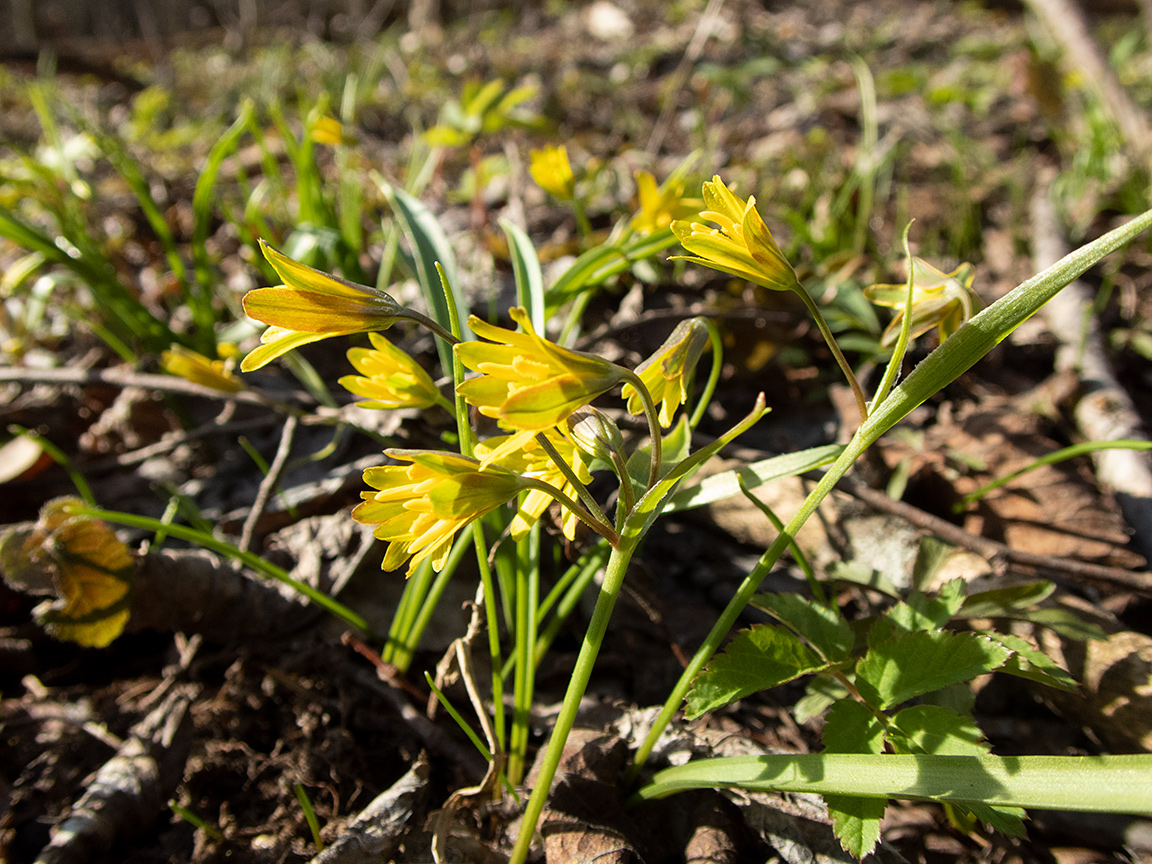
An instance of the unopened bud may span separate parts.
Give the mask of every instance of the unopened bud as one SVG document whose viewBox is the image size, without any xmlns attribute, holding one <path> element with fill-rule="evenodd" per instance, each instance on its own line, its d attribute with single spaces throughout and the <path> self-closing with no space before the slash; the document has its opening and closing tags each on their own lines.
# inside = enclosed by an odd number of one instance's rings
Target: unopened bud
<svg viewBox="0 0 1152 864">
<path fill-rule="evenodd" d="M 573 413 L 568 419 L 569 437 L 583 452 L 609 463 L 613 463 L 613 454 L 619 454 L 623 452 L 624 443 L 622 434 L 614 422 L 599 410 L 592 407 L 587 407 Z"/>
</svg>

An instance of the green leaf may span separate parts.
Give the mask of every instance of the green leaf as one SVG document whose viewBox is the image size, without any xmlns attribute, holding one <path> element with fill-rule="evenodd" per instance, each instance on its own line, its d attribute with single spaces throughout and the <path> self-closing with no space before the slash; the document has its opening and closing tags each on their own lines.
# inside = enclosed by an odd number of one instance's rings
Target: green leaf
<svg viewBox="0 0 1152 864">
<path fill-rule="evenodd" d="M 812 672 L 821 671 L 827 667 L 815 653 L 790 632 L 782 628 L 760 625 L 738 633 L 724 651 L 713 658 L 707 669 L 698 676 L 687 698 L 686 715 L 691 719 L 758 691 L 765 690 Z"/>
<path fill-rule="evenodd" d="M 828 445 L 776 456 L 708 477 L 701 482 L 678 492 L 670 499 L 668 511 L 687 510 L 740 494 L 739 480 L 743 479 L 746 488 L 750 490 L 774 480 L 801 474 L 827 463 L 836 458 L 843 449 L 842 445 Z"/>
<path fill-rule="evenodd" d="M 398 219 L 401 228 L 413 248 L 416 276 L 432 316 L 446 330 L 455 331 L 436 264 L 440 264 L 449 287 L 456 293 L 456 305 L 458 312 L 458 330 L 466 340 L 475 338 L 466 326 L 468 304 L 459 293 L 459 281 L 456 260 L 447 236 L 429 209 L 419 200 L 401 189 L 381 180 L 380 189 Z M 436 340 L 442 366 L 446 371 L 452 368 L 451 352 L 440 340 Z"/>
<path fill-rule="evenodd" d="M 814 648 L 829 662 L 837 662 L 846 659 L 853 646 L 854 636 L 851 627 L 837 610 L 817 603 L 794 593 L 782 594 L 768 593 L 755 596 L 751 605 L 766 611 L 792 630 Z"/>
<path fill-rule="evenodd" d="M 905 631 L 938 630 L 947 624 L 961 607 L 965 596 L 965 583 L 963 579 L 957 578 L 945 584 L 936 595 L 929 595 L 916 591 L 909 596 L 906 602 L 897 604 L 887 613 L 887 617 Z"/>
<path fill-rule="evenodd" d="M 916 705 L 897 712 L 891 719 L 890 738 L 891 744 L 897 753 L 947 755 L 983 755 L 990 751 L 981 731 L 973 720 L 948 709 L 934 705 Z"/>
<path fill-rule="evenodd" d="M 1044 580 L 971 594 L 965 600 L 956 617 L 979 617 L 986 618 L 1007 617 L 1017 617 L 1021 611 L 1029 609 L 1050 596 L 1055 589 L 1055 583 Z"/>
<path fill-rule="evenodd" d="M 943 631 L 919 631 L 890 638 L 872 646 L 858 664 L 856 685 L 862 696 L 876 707 L 884 709 L 928 692 L 968 680 L 1002 666 L 1012 652 L 989 637 L 968 633 L 957 634 Z"/>
<path fill-rule="evenodd" d="M 1068 692 L 1078 692 L 1078 684 L 1066 670 L 1061 667 L 1046 654 L 1024 639 L 1013 635 L 984 631 L 984 635 L 998 642 L 1014 652 L 1000 671 L 1031 680 Z"/>
<path fill-rule="evenodd" d="M 837 701 L 848 695 L 848 691 L 845 685 L 837 678 L 829 674 L 816 674 L 807 684 L 804 696 L 796 702 L 793 708 L 793 716 L 797 723 L 803 724 L 808 720 L 821 714 Z"/>
<path fill-rule="evenodd" d="M 887 805 L 887 800 L 883 798 L 868 798 L 838 795 L 825 795 L 824 799 L 827 805 L 835 834 L 845 850 L 859 860 L 873 851 L 880 838 L 880 823 Z"/>
<path fill-rule="evenodd" d="M 507 218 L 500 218 L 499 223 L 507 238 L 513 267 L 517 293 L 517 303 L 528 310 L 532 326 L 538 334 L 546 334 L 546 313 L 543 289 L 543 278 L 539 259 L 535 248 L 527 234 L 518 226 Z"/>
<path fill-rule="evenodd" d="M 911 579 L 912 585 L 918 589 L 925 585 L 929 584 L 954 550 L 954 546 L 943 541 L 932 535 L 924 535 L 919 542 Z"/>
<path fill-rule="evenodd" d="M 844 753 L 879 753 L 883 751 L 885 740 L 885 731 L 880 721 L 868 707 L 854 699 L 842 699 L 835 704 L 828 713 L 822 735 L 825 752 Z"/>
<path fill-rule="evenodd" d="M 1026 834 L 1023 821 L 1027 814 L 1022 808 L 999 805 L 990 805 L 979 803 L 970 803 L 963 805 L 953 805 L 970 813 L 972 817 L 990 826 L 995 830 L 1005 835 L 1017 838 L 1023 838 Z"/>
<path fill-rule="evenodd" d="M 1045 627 L 1066 638 L 1076 640 L 1104 640 L 1108 635 L 1098 626 L 1084 619 L 1070 609 L 1057 607 L 1031 610 L 1012 617 Z"/>
</svg>

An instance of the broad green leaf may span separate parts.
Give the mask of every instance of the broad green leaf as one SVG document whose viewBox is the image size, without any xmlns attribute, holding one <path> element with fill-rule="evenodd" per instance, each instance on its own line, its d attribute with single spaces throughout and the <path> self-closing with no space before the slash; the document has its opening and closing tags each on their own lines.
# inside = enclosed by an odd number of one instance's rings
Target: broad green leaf
<svg viewBox="0 0 1152 864">
<path fill-rule="evenodd" d="M 740 494 L 740 480 L 743 479 L 745 487 L 750 490 L 774 480 L 801 474 L 834 460 L 844 448 L 840 445 L 827 445 L 769 458 L 735 469 L 710 476 L 697 484 L 677 492 L 670 500 L 668 510 L 673 511 L 690 509 Z"/>
<path fill-rule="evenodd" d="M 975 802 L 962 805 L 953 805 L 969 813 L 974 818 L 990 826 L 995 830 L 1010 837 L 1023 838 L 1026 834 L 1023 821 L 1027 814 L 1022 808 L 1002 805 L 990 805 Z"/>
<path fill-rule="evenodd" d="M 913 592 L 904 603 L 899 603 L 890 609 L 886 617 L 904 631 L 911 632 L 922 630 L 939 630 L 949 622 L 961 607 L 965 594 L 965 584 L 963 579 L 957 578 L 945 584 L 938 593 L 929 595 L 918 591 Z"/>
<path fill-rule="evenodd" d="M 918 545 L 916 558 L 914 562 L 911 583 L 915 588 L 920 589 L 931 582 L 953 551 L 955 547 L 930 534 L 922 536 Z"/>
<path fill-rule="evenodd" d="M 792 630 L 820 653 L 828 662 L 837 662 L 846 659 L 853 646 L 854 636 L 851 627 L 838 611 L 793 593 L 783 594 L 768 593 L 755 596 L 751 605 L 766 611 Z"/>
<path fill-rule="evenodd" d="M 1046 654 L 1024 639 L 1012 635 L 985 631 L 985 635 L 1012 650 L 1013 654 L 1001 669 L 1002 672 L 1035 681 L 1068 692 L 1077 692 L 1078 687 L 1077 683 L 1066 670 L 1061 667 Z"/>
<path fill-rule="evenodd" d="M 823 796 L 828 808 L 836 836 L 845 850 L 859 860 L 873 851 L 880 838 L 880 823 L 887 805 L 887 800 L 883 798 L 869 798 L 827 794 Z"/>
<path fill-rule="evenodd" d="M 707 669 L 698 676 L 687 698 L 686 715 L 690 719 L 761 690 L 765 690 L 807 674 L 824 670 L 827 666 L 815 653 L 786 629 L 759 624 L 751 629 L 739 632 L 725 650 L 713 658 Z"/>
<path fill-rule="evenodd" d="M 948 709 L 934 705 L 916 705 L 897 712 L 891 719 L 890 741 L 896 753 L 915 754 L 956 755 L 983 755 L 990 751 L 981 731 L 974 721 Z"/>
<path fill-rule="evenodd" d="M 825 752 L 836 753 L 879 753 L 883 751 L 885 740 L 884 727 L 874 713 L 857 700 L 845 698 L 837 702 L 828 713 L 822 735 Z"/>
<path fill-rule="evenodd" d="M 944 631 L 920 631 L 893 637 L 871 646 L 858 665 L 856 685 L 863 697 L 878 708 L 885 709 L 925 693 L 968 680 L 1001 667 L 1011 654 L 1010 650 L 988 637 L 970 633 L 957 634 Z"/>
</svg>

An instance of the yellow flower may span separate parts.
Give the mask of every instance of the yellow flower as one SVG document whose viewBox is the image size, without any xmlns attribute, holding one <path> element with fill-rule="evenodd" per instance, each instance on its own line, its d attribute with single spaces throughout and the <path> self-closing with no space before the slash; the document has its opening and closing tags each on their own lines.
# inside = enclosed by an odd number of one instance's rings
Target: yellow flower
<svg viewBox="0 0 1152 864">
<path fill-rule="evenodd" d="M 910 338 L 914 339 L 936 326 L 942 342 L 982 308 L 981 300 L 972 288 L 974 270 L 970 264 L 964 263 L 947 275 L 919 257 L 913 257 L 913 288 Z M 902 325 L 908 293 L 906 284 L 900 285 L 876 284 L 865 289 L 865 296 L 875 304 L 899 310 L 882 335 L 881 344 L 888 347 L 896 342 Z"/>
<path fill-rule="evenodd" d="M 467 524 L 513 499 L 529 483 L 515 473 L 497 466 L 481 468 L 480 461 L 449 452 L 387 449 L 385 455 L 412 464 L 382 466 L 364 470 L 364 481 L 376 491 L 361 492 L 363 501 L 353 509 L 352 517 L 359 523 L 378 526 L 373 529 L 374 537 L 389 543 L 382 565 L 384 570 L 396 570 L 410 555 L 409 574 L 427 558 L 437 571 L 443 567 L 456 533 Z"/>
<path fill-rule="evenodd" d="M 543 150 L 530 150 L 530 174 L 537 184 L 548 193 L 561 200 L 571 200 L 574 196 L 575 180 L 566 147 L 562 146 L 546 146 Z"/>
<path fill-rule="evenodd" d="M 350 363 L 361 375 L 350 375 L 339 378 L 339 383 L 355 395 L 365 397 L 371 401 L 358 403 L 360 407 L 381 409 L 406 408 L 424 409 L 439 404 L 452 410 L 450 406 L 425 370 L 410 356 L 376 333 L 369 333 L 373 349 L 353 348 L 346 353 Z"/>
<path fill-rule="evenodd" d="M 682 219 L 699 212 L 704 202 L 699 198 L 683 198 L 686 182 L 681 169 L 677 168 L 659 188 L 653 175 L 646 171 L 637 171 L 635 175 L 639 208 L 631 221 L 632 228 L 640 234 L 646 235 L 668 228 L 674 220 Z"/>
<path fill-rule="evenodd" d="M 457 392 L 485 416 L 499 419 L 506 427 L 534 434 L 560 424 L 573 412 L 624 380 L 627 371 L 595 355 L 564 349 L 534 333 L 526 309 L 514 307 L 509 314 L 525 331 L 520 333 L 491 325 L 475 316 L 469 317 L 469 325 L 475 333 L 491 342 L 464 342 L 454 346 L 458 357 L 467 367 L 483 374 L 458 385 Z M 522 440 L 533 437 L 527 433 Z"/>
<path fill-rule="evenodd" d="M 572 499 L 578 498 L 578 491 L 535 437 L 525 440 L 521 446 L 508 451 L 507 445 L 518 436 L 499 436 L 478 444 L 475 452 L 483 459 L 498 453 L 505 454 L 494 459 L 494 463 L 522 475 L 536 479 L 556 488 Z M 538 520 L 540 516 L 555 499 L 541 489 L 531 489 L 521 502 L 510 528 L 512 539 L 522 538 Z M 578 479 L 585 484 L 591 482 L 591 475 L 581 454 L 571 440 L 555 430 L 550 430 L 544 434 L 560 456 L 572 469 Z M 562 508 L 562 531 L 569 540 L 574 540 L 579 519 L 569 508 Z"/>
<path fill-rule="evenodd" d="M 710 339 L 707 325 L 702 318 L 692 318 L 681 322 L 658 350 L 634 370 L 648 390 L 654 403 L 660 403 L 659 420 L 662 426 L 669 427 L 676 411 L 686 400 L 686 385 Z M 644 414 L 643 402 L 637 390 L 629 383 L 622 388 L 622 396 L 628 400 L 627 409 L 632 414 Z"/>
<path fill-rule="evenodd" d="M 256 289 L 248 292 L 243 299 L 244 310 L 249 317 L 270 325 L 261 338 L 262 345 L 247 356 L 241 365 L 242 371 L 251 371 L 259 368 L 287 351 L 320 339 L 354 333 L 387 329 L 400 318 L 409 317 L 409 313 L 384 292 L 350 282 L 299 263 L 277 251 L 261 240 L 262 252 L 285 283 L 281 286 Z"/>
<path fill-rule="evenodd" d="M 755 208 L 755 198 L 750 196 L 746 202 L 734 195 L 717 175 L 703 185 L 704 210 L 699 213 L 700 220 L 716 223 L 718 229 L 698 222 L 672 221 L 672 230 L 681 243 L 693 255 L 676 257 L 701 264 L 756 283 L 772 290 L 802 291 L 795 273 Z"/>
<path fill-rule="evenodd" d="M 231 363 L 221 360 L 211 360 L 207 357 L 183 346 L 175 344 L 170 349 L 162 352 L 160 363 L 165 372 L 210 388 L 231 393 L 239 392 L 245 385 L 231 373 Z"/>
<path fill-rule="evenodd" d="M 339 120 L 329 115 L 324 115 L 316 119 L 312 127 L 310 135 L 312 140 L 318 143 L 330 146 L 353 146 L 359 142 L 356 136 L 345 129 Z"/>
</svg>

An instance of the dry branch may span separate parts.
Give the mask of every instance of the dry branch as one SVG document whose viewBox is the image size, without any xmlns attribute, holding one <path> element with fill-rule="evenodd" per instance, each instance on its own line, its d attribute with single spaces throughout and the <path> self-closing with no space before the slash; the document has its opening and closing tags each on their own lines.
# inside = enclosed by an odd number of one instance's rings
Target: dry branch
<svg viewBox="0 0 1152 864">
<path fill-rule="evenodd" d="M 130 735 L 114 756 L 100 768 L 69 816 L 53 828 L 51 843 L 40 852 L 36 864 L 83 864 L 95 856 L 110 849 L 118 839 L 140 834 L 156 819 L 182 776 L 191 738 L 189 708 L 198 688 L 186 685 L 174 689 L 162 703 L 132 728 Z"/>
</svg>

